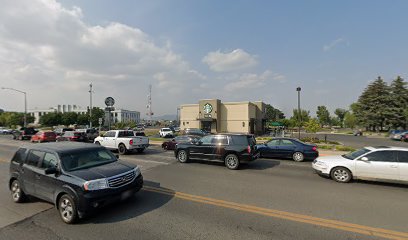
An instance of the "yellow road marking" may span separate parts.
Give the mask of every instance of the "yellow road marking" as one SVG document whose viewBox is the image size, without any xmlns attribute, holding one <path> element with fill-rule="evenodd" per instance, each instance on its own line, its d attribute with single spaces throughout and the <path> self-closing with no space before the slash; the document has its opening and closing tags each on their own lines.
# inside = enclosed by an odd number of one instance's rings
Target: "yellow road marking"
<svg viewBox="0 0 408 240">
<path fill-rule="evenodd" d="M 248 205 L 199 196 L 160 188 L 145 186 L 143 189 L 147 191 L 170 195 L 182 199 L 216 206 L 233 209 L 241 211 L 253 213 L 298 222 L 306 223 L 320 226 L 330 228 L 342 230 L 371 236 L 375 236 L 390 239 L 403 239 L 408 240 L 408 233 L 389 230 L 344 222 L 314 217 L 310 216 L 287 212 Z"/>
</svg>

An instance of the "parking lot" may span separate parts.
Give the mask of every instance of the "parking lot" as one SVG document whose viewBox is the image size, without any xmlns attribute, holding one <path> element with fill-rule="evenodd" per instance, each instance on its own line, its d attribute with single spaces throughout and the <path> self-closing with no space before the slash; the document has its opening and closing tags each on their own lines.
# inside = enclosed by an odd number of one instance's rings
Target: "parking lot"
<svg viewBox="0 0 408 240">
<path fill-rule="evenodd" d="M 130 199 L 102 209 L 97 214 L 72 225 L 63 224 L 52 205 L 35 199 L 27 203 L 21 204 L 13 204 L 7 188 L 8 174 L 8 162 L 19 145 L 32 143 L 10 140 L 8 136 L 0 136 L 0 170 L 2 187 L 0 189 L 0 239 L 132 239 L 384 239 L 407 239 L 408 195 L 408 187 L 404 185 L 377 183 L 358 181 L 347 184 L 341 184 L 318 176 L 312 171 L 311 162 L 297 162 L 279 159 L 260 159 L 244 166 L 238 171 L 227 170 L 222 163 L 211 163 L 199 161 L 183 164 L 177 162 L 172 151 L 164 151 L 157 145 L 153 145 L 144 154 L 132 153 L 119 158 L 140 165 L 145 181 L 145 188 Z M 334 154 L 322 151 L 321 154 Z"/>
</svg>

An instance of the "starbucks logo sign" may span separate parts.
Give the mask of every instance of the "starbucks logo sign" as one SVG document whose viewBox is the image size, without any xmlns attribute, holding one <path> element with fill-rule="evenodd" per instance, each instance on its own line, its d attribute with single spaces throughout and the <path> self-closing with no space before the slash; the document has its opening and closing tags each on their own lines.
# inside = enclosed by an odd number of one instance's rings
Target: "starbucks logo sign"
<svg viewBox="0 0 408 240">
<path fill-rule="evenodd" d="M 213 108 L 211 104 L 207 103 L 203 106 L 204 113 L 208 114 L 212 112 Z"/>
</svg>

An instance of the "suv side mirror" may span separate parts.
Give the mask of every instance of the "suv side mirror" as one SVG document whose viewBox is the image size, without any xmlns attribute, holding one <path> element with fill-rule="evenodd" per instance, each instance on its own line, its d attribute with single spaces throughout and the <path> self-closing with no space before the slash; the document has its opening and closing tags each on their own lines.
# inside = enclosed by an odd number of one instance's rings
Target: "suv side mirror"
<svg viewBox="0 0 408 240">
<path fill-rule="evenodd" d="M 48 175 L 52 174 L 56 174 L 58 171 L 56 167 L 50 167 L 46 169 L 45 170 L 45 174 Z"/>
</svg>

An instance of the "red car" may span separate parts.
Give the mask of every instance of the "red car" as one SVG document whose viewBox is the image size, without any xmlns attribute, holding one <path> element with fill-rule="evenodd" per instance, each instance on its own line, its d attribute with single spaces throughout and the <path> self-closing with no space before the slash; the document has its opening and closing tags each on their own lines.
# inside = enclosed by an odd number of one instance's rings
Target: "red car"
<svg viewBox="0 0 408 240">
<path fill-rule="evenodd" d="M 57 137 L 55 133 L 50 131 L 39 131 L 39 132 L 32 136 L 31 138 L 31 142 L 39 142 L 37 143 L 44 142 L 55 142 Z"/>
<path fill-rule="evenodd" d="M 88 139 L 87 138 L 86 132 L 79 132 L 71 131 L 67 131 L 61 136 L 57 137 L 56 141 L 58 142 L 63 141 L 70 141 L 83 142 L 87 142 Z"/>
<path fill-rule="evenodd" d="M 163 142 L 162 147 L 163 149 L 168 150 L 174 150 L 176 146 L 176 144 L 181 143 L 192 142 L 193 140 L 197 140 L 201 137 L 197 136 L 181 135 L 183 136 L 178 136 L 169 141 Z"/>
<path fill-rule="evenodd" d="M 405 134 L 401 136 L 401 141 L 403 141 L 408 142 L 408 132 L 406 133 Z"/>
</svg>

